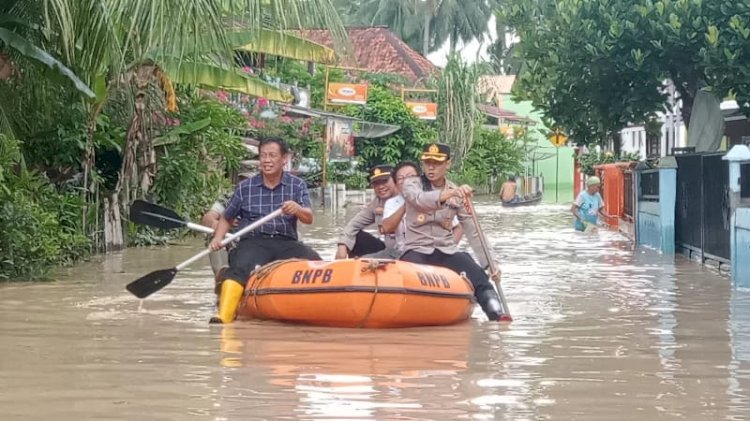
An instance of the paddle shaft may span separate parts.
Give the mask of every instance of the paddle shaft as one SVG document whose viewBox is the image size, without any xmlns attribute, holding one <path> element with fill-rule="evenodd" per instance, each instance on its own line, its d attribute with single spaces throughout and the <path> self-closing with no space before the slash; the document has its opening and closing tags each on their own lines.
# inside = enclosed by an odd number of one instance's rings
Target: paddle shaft
<svg viewBox="0 0 750 421">
<path fill-rule="evenodd" d="M 208 234 L 213 234 L 214 230 L 212 228 L 202 225 L 187 221 L 181 218 L 180 219 L 170 216 L 154 212 L 139 209 L 136 211 L 131 210 L 131 214 L 134 212 L 156 218 L 156 220 L 164 220 L 176 223 L 184 226 L 190 229 Z M 165 228 L 162 226 L 156 225 L 150 221 L 138 221 L 141 223 L 157 227 L 158 228 Z M 157 209 L 157 205 L 151 204 L 147 204 Z M 166 208 L 161 208 L 166 211 L 174 212 Z"/>
<path fill-rule="evenodd" d="M 497 276 L 497 272 L 495 262 L 491 253 L 482 229 L 479 223 L 473 203 L 470 199 L 466 199 L 466 202 L 471 215 L 471 217 L 477 231 L 480 241 L 481 246 L 488 262 L 490 273 L 495 283 L 502 307 L 506 315 L 510 316 L 509 310 L 501 285 L 500 280 Z"/>
<path fill-rule="evenodd" d="M 186 227 L 190 229 L 208 234 L 213 234 L 215 230 L 209 227 L 191 222 L 186 222 Z"/>
<path fill-rule="evenodd" d="M 201 232 L 208 234 L 212 234 L 216 231 L 215 230 L 209 227 L 203 225 L 190 222 L 186 223 L 186 228 L 192 229 L 196 231 Z M 232 234 L 228 232 L 224 238 L 228 238 L 232 236 Z"/>
<path fill-rule="evenodd" d="M 195 223 L 168 217 L 168 216 L 146 211 L 141 211 L 142 214 L 165 220 L 168 220 L 177 223 L 179 223 L 190 229 L 207 234 L 213 234 L 215 229 L 199 224 Z M 227 237 L 231 235 L 228 232 Z"/>
<path fill-rule="evenodd" d="M 269 214 L 247 226 L 235 233 L 227 236 L 222 240 L 221 245 L 225 246 L 235 239 L 255 229 L 273 219 L 281 215 L 282 213 L 281 209 L 277 209 L 277 210 Z M 207 248 L 200 253 L 181 263 L 174 268 L 178 271 L 209 254 L 212 250 L 211 248 Z M 204 227 L 212 231 L 212 229 Z"/>
</svg>

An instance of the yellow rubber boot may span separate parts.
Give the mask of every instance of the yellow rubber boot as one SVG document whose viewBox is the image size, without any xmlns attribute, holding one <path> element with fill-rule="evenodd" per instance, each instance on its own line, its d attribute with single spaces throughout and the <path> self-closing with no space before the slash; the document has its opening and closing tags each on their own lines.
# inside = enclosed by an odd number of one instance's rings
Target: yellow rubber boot
<svg viewBox="0 0 750 421">
<path fill-rule="evenodd" d="M 209 323 L 229 324 L 234 320 L 236 311 L 245 288 L 237 281 L 229 279 L 225 279 L 222 283 L 221 288 L 221 292 L 219 300 L 218 316 L 212 317 Z"/>
</svg>

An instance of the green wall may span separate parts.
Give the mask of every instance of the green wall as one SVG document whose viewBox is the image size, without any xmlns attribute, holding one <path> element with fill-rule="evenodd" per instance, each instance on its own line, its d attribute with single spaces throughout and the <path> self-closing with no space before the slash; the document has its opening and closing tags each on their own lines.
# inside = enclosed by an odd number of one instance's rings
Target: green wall
<svg viewBox="0 0 750 421">
<path fill-rule="evenodd" d="M 562 203 L 573 201 L 573 187 L 574 149 L 570 147 L 562 147 L 558 150 L 545 138 L 537 131 L 541 130 L 547 131 L 542 123 L 540 114 L 533 109 L 530 102 L 514 102 L 509 95 L 505 95 L 500 107 L 504 109 L 534 120 L 537 124 L 530 128 L 529 132 L 536 141 L 538 147 L 536 153 L 545 153 L 560 154 L 536 163 L 536 175 L 542 175 L 545 181 L 544 192 L 544 202 L 555 202 L 555 193 L 556 181 L 558 181 L 558 201 Z M 559 180 L 556 176 L 556 166 L 559 176 Z M 556 158 L 560 159 L 556 164 Z"/>
</svg>

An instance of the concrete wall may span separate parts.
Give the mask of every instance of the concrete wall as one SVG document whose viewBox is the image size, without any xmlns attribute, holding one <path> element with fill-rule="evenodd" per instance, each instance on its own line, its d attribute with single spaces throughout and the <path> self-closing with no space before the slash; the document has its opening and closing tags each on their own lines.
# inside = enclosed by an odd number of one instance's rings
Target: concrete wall
<svg viewBox="0 0 750 421">
<path fill-rule="evenodd" d="M 560 147 L 559 152 L 559 163 L 556 163 L 556 155 L 545 160 L 536 162 L 536 171 L 533 175 L 542 175 L 544 179 L 544 191 L 545 201 L 555 197 L 555 190 L 556 182 L 558 180 L 559 202 L 570 202 L 574 200 L 573 193 L 573 185 L 574 149 L 570 147 Z M 536 112 L 529 101 L 517 102 L 512 101 L 509 95 L 505 95 L 499 107 L 536 121 L 536 125 L 530 128 L 531 135 L 536 142 L 537 147 L 536 152 L 546 154 L 557 154 L 556 148 L 545 138 L 537 133 L 537 129 L 544 129 L 540 113 Z M 559 173 L 559 180 L 555 177 Z"/>
<path fill-rule="evenodd" d="M 740 207 L 736 209 L 735 218 L 735 230 L 733 244 L 733 249 L 732 258 L 734 262 L 733 267 L 734 272 L 733 276 L 735 284 L 742 287 L 750 287 L 750 208 L 746 207 Z"/>
<path fill-rule="evenodd" d="M 638 196 L 636 223 L 637 229 L 637 243 L 660 251 L 666 255 L 675 255 L 675 217 L 676 195 L 676 168 L 666 167 L 659 169 L 659 201 L 644 201 Z"/>
<path fill-rule="evenodd" d="M 662 237 L 661 218 L 660 214 L 661 210 L 659 202 L 654 202 L 640 201 L 638 207 L 638 214 L 636 219 L 637 223 L 639 245 L 644 245 L 656 249 L 661 249 Z"/>
</svg>

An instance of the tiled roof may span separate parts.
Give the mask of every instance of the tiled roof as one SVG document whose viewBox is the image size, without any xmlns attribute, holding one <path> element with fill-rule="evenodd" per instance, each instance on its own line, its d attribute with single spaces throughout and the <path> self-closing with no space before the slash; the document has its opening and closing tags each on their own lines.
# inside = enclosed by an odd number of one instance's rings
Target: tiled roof
<svg viewBox="0 0 750 421">
<path fill-rule="evenodd" d="M 485 75 L 479 77 L 478 87 L 479 93 L 494 103 L 501 103 L 504 95 L 510 94 L 516 78 L 514 75 Z"/>
<path fill-rule="evenodd" d="M 342 66 L 353 67 L 375 73 L 389 73 L 401 75 L 413 83 L 422 82 L 428 79 L 430 75 L 437 71 L 437 67 L 419 53 L 412 49 L 394 34 L 385 27 L 353 27 L 347 29 L 348 38 L 351 45 L 354 57 L 342 57 Z M 334 48 L 329 30 L 320 29 L 298 30 L 301 36 L 315 42 Z"/>
<path fill-rule="evenodd" d="M 520 116 L 514 112 L 490 105 L 486 104 L 478 104 L 477 106 L 480 111 L 489 116 L 496 118 L 503 119 L 508 121 L 519 122 L 533 123 L 534 121 L 526 117 Z"/>
</svg>

